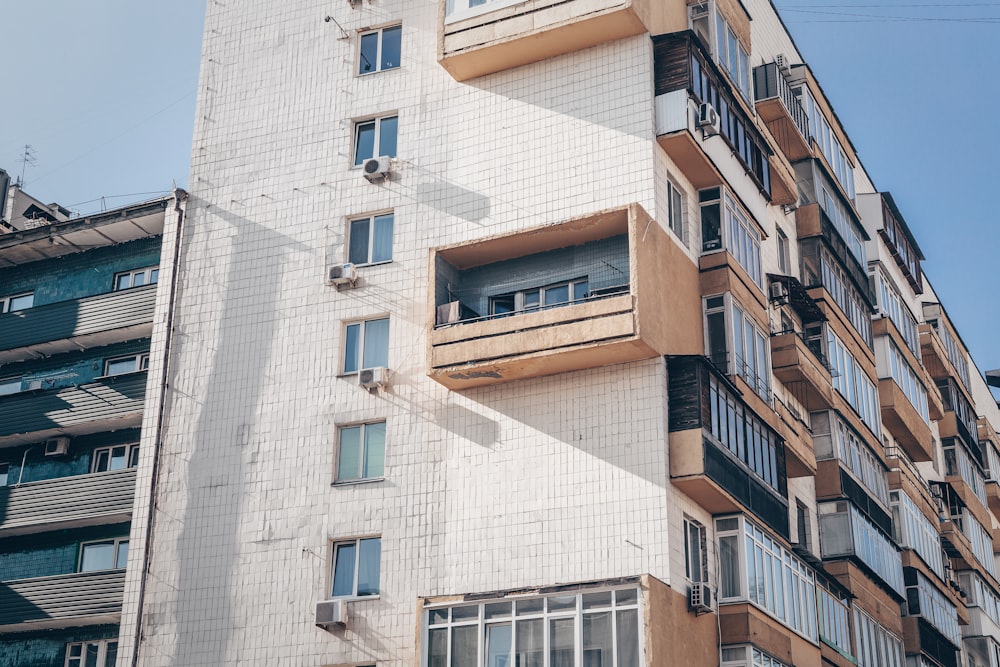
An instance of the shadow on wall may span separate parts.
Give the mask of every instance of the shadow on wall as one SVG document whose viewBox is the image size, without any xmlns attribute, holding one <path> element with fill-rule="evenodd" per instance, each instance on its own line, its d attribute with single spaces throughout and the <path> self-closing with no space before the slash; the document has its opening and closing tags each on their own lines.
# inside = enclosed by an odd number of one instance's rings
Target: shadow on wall
<svg viewBox="0 0 1000 667">
<path fill-rule="evenodd" d="M 261 372 L 271 358 L 282 272 L 287 254 L 312 251 L 307 246 L 238 214 L 213 206 L 208 210 L 205 202 L 192 197 L 188 211 L 197 211 L 200 217 L 213 216 L 231 229 L 232 256 L 240 259 L 231 262 L 223 282 L 225 290 L 217 296 L 222 305 L 212 340 L 179 339 L 172 355 L 185 354 L 191 359 L 200 353 L 206 386 L 232 388 L 236 391 L 206 391 L 193 429 L 191 446 L 184 483 L 188 493 L 183 514 L 175 518 L 182 528 L 177 542 L 177 631 L 171 664 L 225 664 L 243 650 L 227 644 L 237 640 L 237 633 L 228 633 L 228 642 L 206 634 L 203 623 L 210 618 L 212 628 L 242 628 L 244 608 L 239 607 L 240 582 L 234 579 L 239 569 L 241 517 L 253 471 L 248 469 L 256 455 L 257 409 L 265 396 L 267 377 Z M 185 230 L 186 243 L 201 220 L 193 218 Z M 178 303 L 184 303 L 183 290 L 178 296 Z M 185 272 L 183 256 L 178 271 Z"/>
</svg>

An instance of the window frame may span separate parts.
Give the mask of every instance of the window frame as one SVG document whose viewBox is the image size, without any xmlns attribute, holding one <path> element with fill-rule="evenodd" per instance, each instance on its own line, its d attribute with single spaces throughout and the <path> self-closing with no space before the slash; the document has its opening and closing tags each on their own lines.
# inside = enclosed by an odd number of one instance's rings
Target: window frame
<svg viewBox="0 0 1000 667">
<path fill-rule="evenodd" d="M 124 355 L 108 358 L 104 360 L 104 370 L 103 377 L 116 377 L 122 375 L 147 371 L 149 364 L 149 352 L 144 352 L 128 355 Z M 137 367 L 135 370 L 111 374 L 109 371 L 111 364 L 116 363 L 123 362 L 130 359 L 135 360 Z"/>
<path fill-rule="evenodd" d="M 714 341 L 709 326 L 709 319 L 722 314 L 725 325 L 725 367 L 721 369 L 726 375 L 739 377 L 764 401 L 771 403 L 772 381 L 772 372 L 770 348 L 770 335 L 739 301 L 733 295 L 731 291 L 720 294 L 709 295 L 702 298 L 703 311 L 704 343 L 707 356 L 719 367 L 712 345 Z M 748 327 L 751 331 L 753 348 L 748 350 L 747 341 Z M 722 304 L 709 304 L 709 300 L 716 302 L 719 297 L 723 299 Z M 737 340 L 737 314 L 739 318 L 739 340 Z M 751 353 L 753 364 L 749 364 Z"/>
<path fill-rule="evenodd" d="M 355 71 L 357 76 L 361 77 L 389 71 L 397 70 L 401 68 L 401 62 L 393 66 L 386 68 L 382 67 L 382 61 L 384 38 L 384 31 L 398 28 L 400 32 L 400 61 L 402 53 L 402 21 L 389 24 L 359 30 L 357 34 L 356 65 Z M 364 37 L 372 34 L 377 35 L 376 57 L 375 68 L 369 71 L 362 71 L 363 58 L 362 51 L 362 41 Z"/>
<path fill-rule="evenodd" d="M 90 474 L 96 474 L 106 472 L 111 472 L 133 468 L 138 466 L 138 455 L 140 442 L 131 442 L 97 448 L 92 451 L 91 458 L 91 465 Z M 124 468 L 110 468 L 110 463 L 112 459 L 112 451 L 119 448 L 125 448 L 126 452 L 125 457 L 126 464 Z M 109 468 L 104 471 L 97 471 L 98 463 L 100 454 L 105 453 L 106 451 L 108 455 L 108 462 Z M 131 464 L 132 458 L 136 458 L 135 465 Z"/>
<path fill-rule="evenodd" d="M 686 193 L 672 179 L 666 178 L 667 190 L 666 196 L 667 200 L 668 226 L 682 243 L 686 245 L 687 237 L 685 224 L 686 214 Z"/>
<path fill-rule="evenodd" d="M 329 579 L 327 587 L 328 599 L 355 600 L 369 600 L 381 598 L 381 563 L 382 557 L 381 534 L 376 535 L 369 535 L 352 538 L 330 540 L 329 551 L 330 556 L 328 569 Z M 378 540 L 379 546 L 378 579 L 377 583 L 378 589 L 374 594 L 358 595 L 358 588 L 361 557 L 361 542 L 369 540 Z M 337 556 L 339 548 L 353 546 L 355 550 L 355 555 L 353 565 L 352 593 L 344 595 L 334 595 L 334 588 L 336 581 Z"/>
<path fill-rule="evenodd" d="M 117 292 L 152 285 L 158 283 L 159 272 L 160 268 L 158 264 L 115 273 L 113 279 L 112 290 Z M 128 275 L 130 284 L 126 287 L 119 287 L 120 278 Z M 144 284 L 135 286 L 134 281 L 137 275 L 144 275 Z"/>
<path fill-rule="evenodd" d="M 0 391 L 0 397 L 19 393 L 23 391 L 23 376 L 11 376 L 13 377 L 0 378 L 0 387 L 4 387 L 6 385 L 13 386 L 16 382 L 17 387 L 14 391 Z"/>
<path fill-rule="evenodd" d="M 125 569 L 127 564 L 129 536 L 110 538 L 81 542 L 78 549 L 78 553 L 76 573 L 91 572 L 106 572 Z M 102 569 L 93 569 L 83 570 L 83 565 L 85 549 L 90 546 L 98 545 L 111 543 L 113 547 L 113 567 Z M 126 563 L 120 565 L 118 562 L 122 543 L 126 545 L 126 550 L 125 557 Z"/>
<path fill-rule="evenodd" d="M 1 297 L 0 298 L 0 314 L 4 314 L 14 312 L 19 312 L 34 307 L 34 291 L 30 291 L 26 292 L 16 293 Z M 22 299 L 26 297 L 31 297 L 31 304 L 14 309 L 11 305 L 16 299 Z"/>
<path fill-rule="evenodd" d="M 96 645 L 98 649 L 97 656 L 97 664 L 106 667 L 114 667 L 114 661 L 108 663 L 108 650 L 113 644 L 115 648 L 115 656 L 117 656 L 118 644 L 118 638 L 111 638 L 100 640 L 90 640 L 78 642 L 70 642 L 66 644 L 65 653 L 64 667 L 85 667 L 86 663 L 86 648 L 92 645 Z M 80 647 L 80 653 L 77 657 L 72 655 L 72 651 L 74 647 Z"/>
<path fill-rule="evenodd" d="M 473 7 L 470 6 L 470 0 L 450 0 L 449 3 L 453 8 L 449 11 L 446 4 L 445 24 L 450 23 L 485 14 L 510 6 L 523 2 L 525 0 L 486 0 L 480 5 Z"/>
<path fill-rule="evenodd" d="M 698 521 L 685 515 L 683 519 L 685 564 L 685 576 L 690 583 L 709 583 L 707 544 L 707 530 L 705 525 Z M 691 547 L 697 536 L 697 543 L 696 552 L 692 552 Z M 697 558 L 697 572 L 693 563 Z"/>
<path fill-rule="evenodd" d="M 350 485 L 382 481 L 386 478 L 384 473 L 386 444 L 388 437 L 387 419 L 377 419 L 375 420 L 339 424 L 336 428 L 336 447 L 334 459 L 334 485 Z M 363 471 L 368 450 L 367 434 L 369 425 L 383 424 L 384 428 L 382 447 L 382 457 L 383 465 L 382 474 L 376 476 L 340 477 L 340 463 L 343 432 L 347 429 L 359 428 L 359 443 L 360 447 L 359 458 L 359 470 Z"/>
<path fill-rule="evenodd" d="M 393 209 L 358 215 L 347 218 L 347 226 L 345 248 L 346 253 L 345 261 L 353 263 L 358 267 L 373 266 L 394 262 L 393 254 L 395 235 L 395 213 Z M 373 254 L 375 235 L 376 220 L 390 218 L 390 243 L 388 259 L 374 260 Z M 352 232 L 354 223 L 367 220 L 369 222 L 368 237 L 366 241 L 366 262 L 352 262 L 351 248 L 353 236 Z"/>
<path fill-rule="evenodd" d="M 489 317 L 494 318 L 541 311 L 557 307 L 570 306 L 585 301 L 590 293 L 590 286 L 589 275 L 549 284 L 489 296 Z M 563 287 L 568 287 L 569 300 L 547 303 L 545 298 L 548 292 Z M 497 313 L 495 309 L 496 300 L 506 297 L 513 297 L 513 310 Z M 537 293 L 537 301 L 535 305 L 526 305 L 526 295 Z M 582 294 L 576 295 L 581 286 L 584 288 Z"/>
<path fill-rule="evenodd" d="M 355 119 L 352 124 L 352 169 L 360 169 L 366 160 L 384 156 L 391 158 L 395 158 L 398 152 L 399 124 L 399 113 L 394 111 L 379 115 L 365 118 Z M 382 136 L 382 122 L 395 118 L 396 124 L 396 148 L 391 155 L 381 152 Z M 372 149 L 373 155 L 359 159 L 359 139 L 361 128 L 370 123 L 374 123 L 374 137 Z"/>
<path fill-rule="evenodd" d="M 0 462 L 0 487 L 4 487 L 9 485 L 10 462 Z"/>
<path fill-rule="evenodd" d="M 342 331 L 343 338 L 340 348 L 341 352 L 340 375 L 341 377 L 358 375 L 361 371 L 378 367 L 376 366 L 364 366 L 364 357 L 366 338 L 366 330 L 369 323 L 386 320 L 389 328 L 385 353 L 386 368 L 388 365 L 391 332 L 391 319 L 389 315 L 385 314 L 362 319 L 344 321 Z M 358 343 L 356 353 L 355 370 L 347 370 L 348 352 L 347 348 L 348 338 L 348 331 L 350 327 L 360 325 L 361 329 L 357 339 Z"/>
</svg>

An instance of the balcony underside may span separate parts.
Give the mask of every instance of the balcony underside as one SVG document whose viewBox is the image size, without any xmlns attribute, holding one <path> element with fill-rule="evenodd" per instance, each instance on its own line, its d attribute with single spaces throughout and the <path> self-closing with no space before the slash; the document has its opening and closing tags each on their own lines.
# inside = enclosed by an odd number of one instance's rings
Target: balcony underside
<svg viewBox="0 0 1000 667">
<path fill-rule="evenodd" d="M 795 124 L 784 105 L 778 97 L 756 102 L 757 111 L 788 160 L 794 162 L 811 157 L 811 150 L 810 146 Z"/>
<path fill-rule="evenodd" d="M 879 379 L 878 390 L 883 424 L 899 443 L 910 458 L 916 462 L 925 462 L 934 460 L 934 438 L 929 426 L 912 405 L 893 379 Z"/>
<path fill-rule="evenodd" d="M 712 161 L 702 149 L 698 141 L 686 128 L 685 129 L 656 137 L 657 141 L 661 147 L 681 169 L 686 177 L 697 190 L 722 185 L 724 180 Z"/>
<path fill-rule="evenodd" d="M 20 632 L 103 624 L 114 624 L 120 622 L 125 576 L 125 569 L 87 573 L 78 573 L 5 582 L 0 585 L 0 633 Z"/>
</svg>

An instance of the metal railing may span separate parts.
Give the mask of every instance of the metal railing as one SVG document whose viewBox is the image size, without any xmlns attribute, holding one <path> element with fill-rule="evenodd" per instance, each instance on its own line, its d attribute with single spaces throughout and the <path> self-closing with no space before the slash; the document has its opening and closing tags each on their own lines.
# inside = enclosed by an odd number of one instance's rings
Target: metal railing
<svg viewBox="0 0 1000 667">
<path fill-rule="evenodd" d="M 774 62 L 758 66 L 754 71 L 756 102 L 776 98 L 781 101 L 799 132 L 806 141 L 810 139 L 809 119 L 797 96 L 792 90 L 784 75 Z"/>
</svg>

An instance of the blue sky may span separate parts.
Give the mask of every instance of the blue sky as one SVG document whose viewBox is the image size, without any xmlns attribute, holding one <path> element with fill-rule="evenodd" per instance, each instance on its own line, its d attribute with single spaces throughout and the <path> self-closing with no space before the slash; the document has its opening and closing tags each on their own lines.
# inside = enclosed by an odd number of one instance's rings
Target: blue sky
<svg viewBox="0 0 1000 667">
<path fill-rule="evenodd" d="M 995 42 L 1000 32 L 1000 2 L 810 0 L 774 0 L 807 61 L 819 78 L 879 189 L 891 191 L 926 255 L 926 271 L 982 369 L 1000 368 L 1000 347 L 994 333 L 1000 326 L 993 272 L 1000 264 L 1000 237 L 994 223 L 995 161 L 1000 151 L 1000 124 L 993 121 L 1000 99 Z M 31 144 L 37 164 L 26 168 L 26 190 L 84 213 L 110 207 L 187 184 L 205 0 L 153 3 L 130 0 L 44 0 L 12 3 L 4 11 L 7 68 L 3 75 L 6 101 L 0 107 L 0 166 L 16 177 L 22 168 L 19 160 L 24 144 Z"/>
</svg>

